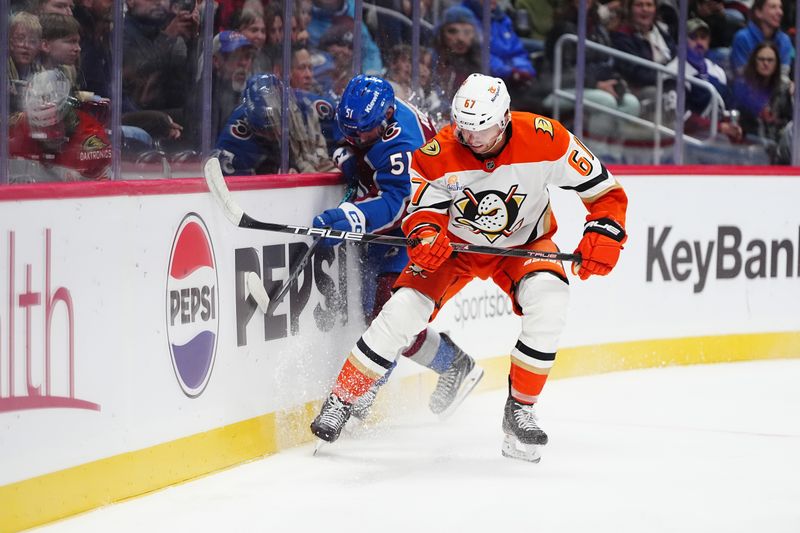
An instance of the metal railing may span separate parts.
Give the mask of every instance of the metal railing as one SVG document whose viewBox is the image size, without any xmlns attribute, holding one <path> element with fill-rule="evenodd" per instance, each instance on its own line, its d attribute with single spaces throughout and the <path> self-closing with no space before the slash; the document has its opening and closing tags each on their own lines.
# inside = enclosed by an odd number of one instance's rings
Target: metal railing
<svg viewBox="0 0 800 533">
<path fill-rule="evenodd" d="M 655 115 L 652 121 L 628 114 L 607 106 L 584 100 L 583 106 L 653 130 L 654 134 L 654 164 L 658 164 L 661 157 L 661 133 L 675 137 L 676 131 L 662 124 L 663 112 L 663 84 L 665 78 L 676 78 L 676 73 L 668 67 L 586 39 L 584 43 L 587 48 L 604 53 L 611 57 L 629 62 L 656 71 Z M 577 44 L 578 36 L 574 34 L 563 34 L 556 43 L 554 53 L 553 96 L 553 117 L 558 121 L 560 117 L 560 99 L 576 101 L 575 95 L 561 88 L 563 53 L 563 46 L 568 41 Z M 724 101 L 712 84 L 695 76 L 685 75 L 685 82 L 702 87 L 711 94 L 710 108 L 711 112 L 710 134 L 714 136 L 718 133 L 719 111 L 725 109 Z M 701 146 L 704 142 L 692 136 L 683 135 L 684 141 L 696 146 Z M 675 119 L 682 120 L 682 116 Z"/>
</svg>

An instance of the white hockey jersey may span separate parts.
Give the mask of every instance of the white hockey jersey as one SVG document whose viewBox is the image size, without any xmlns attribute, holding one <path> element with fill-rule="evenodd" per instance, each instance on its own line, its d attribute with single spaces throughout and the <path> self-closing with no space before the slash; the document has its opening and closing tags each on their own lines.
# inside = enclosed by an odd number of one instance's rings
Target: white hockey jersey
<svg viewBox="0 0 800 533">
<path fill-rule="evenodd" d="M 584 202 L 592 217 L 605 216 L 624 226 L 626 200 L 621 188 L 611 173 L 581 142 L 557 121 L 530 113 L 513 112 L 508 132 L 512 137 L 496 157 L 480 158 L 455 138 L 452 126 L 445 127 L 427 144 L 414 152 L 411 167 L 412 194 L 404 229 L 407 234 L 421 223 L 447 224 L 451 240 L 506 248 L 524 245 L 544 236 L 550 236 L 556 231 L 556 222 L 550 207 L 548 185 L 574 190 Z M 606 194 L 619 188 L 619 194 Z"/>
</svg>

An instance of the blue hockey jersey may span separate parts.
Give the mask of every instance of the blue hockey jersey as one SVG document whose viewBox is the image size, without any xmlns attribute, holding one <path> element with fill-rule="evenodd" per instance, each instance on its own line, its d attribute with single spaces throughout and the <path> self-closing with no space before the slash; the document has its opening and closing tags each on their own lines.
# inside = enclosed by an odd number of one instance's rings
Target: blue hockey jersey
<svg viewBox="0 0 800 533">
<path fill-rule="evenodd" d="M 398 229 L 408 204 L 411 188 L 409 170 L 412 152 L 427 143 L 436 133 L 433 123 L 425 114 L 406 102 L 396 98 L 395 115 L 380 140 L 364 150 L 353 149 L 360 161 L 356 164 L 357 176 L 348 178 L 358 178 L 359 194 L 354 204 L 364 213 L 367 225 L 366 232 L 386 233 Z"/>
</svg>

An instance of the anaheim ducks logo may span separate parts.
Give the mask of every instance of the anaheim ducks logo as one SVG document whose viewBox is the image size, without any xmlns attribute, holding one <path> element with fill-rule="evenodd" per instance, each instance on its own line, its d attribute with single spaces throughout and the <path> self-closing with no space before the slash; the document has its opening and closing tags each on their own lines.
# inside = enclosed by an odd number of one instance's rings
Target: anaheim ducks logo
<svg viewBox="0 0 800 533">
<path fill-rule="evenodd" d="M 536 117 L 535 119 L 534 126 L 536 131 L 542 131 L 550 135 L 551 139 L 554 138 L 554 129 L 552 123 L 548 120 L 542 117 Z"/>
<path fill-rule="evenodd" d="M 421 152 L 429 156 L 437 156 L 440 152 L 440 146 L 437 140 L 433 139 L 421 148 L 420 149 Z"/>
<path fill-rule="evenodd" d="M 468 188 L 464 189 L 465 198 L 458 200 L 454 204 L 463 216 L 456 218 L 456 222 L 469 227 L 473 233 L 482 234 L 491 244 L 501 236 L 508 236 L 522 224 L 522 220 L 517 221 L 520 208 L 527 195 L 515 193 L 519 185 L 513 185 L 507 193 L 491 190 L 474 193 Z"/>
<path fill-rule="evenodd" d="M 86 151 L 92 151 L 101 150 L 109 145 L 106 143 L 96 135 L 92 135 L 85 140 L 82 144 L 82 149 Z"/>
</svg>

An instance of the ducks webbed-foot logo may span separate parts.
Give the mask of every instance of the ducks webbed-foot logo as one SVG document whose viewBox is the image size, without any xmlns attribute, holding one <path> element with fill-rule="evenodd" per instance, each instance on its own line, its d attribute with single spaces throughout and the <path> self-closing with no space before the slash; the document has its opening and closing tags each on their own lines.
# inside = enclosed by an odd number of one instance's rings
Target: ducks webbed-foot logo
<svg viewBox="0 0 800 533">
<path fill-rule="evenodd" d="M 462 216 L 456 218 L 456 222 L 470 228 L 473 233 L 482 234 L 488 241 L 492 243 L 502 236 L 508 236 L 512 233 L 518 217 L 521 206 L 527 195 L 515 193 L 519 185 L 514 185 L 505 193 L 493 190 L 482 191 L 475 193 L 468 188 L 463 189 L 465 197 L 456 201 L 455 205 Z"/>
</svg>

